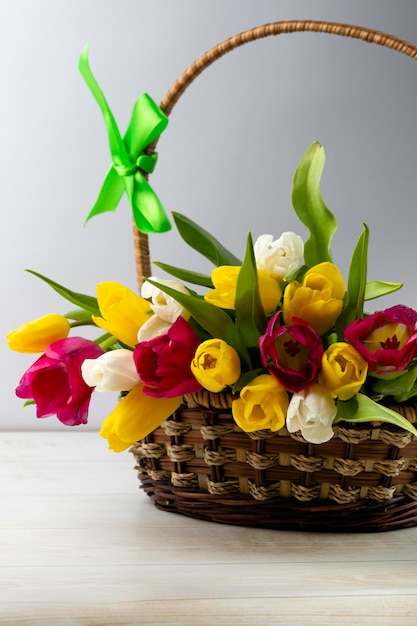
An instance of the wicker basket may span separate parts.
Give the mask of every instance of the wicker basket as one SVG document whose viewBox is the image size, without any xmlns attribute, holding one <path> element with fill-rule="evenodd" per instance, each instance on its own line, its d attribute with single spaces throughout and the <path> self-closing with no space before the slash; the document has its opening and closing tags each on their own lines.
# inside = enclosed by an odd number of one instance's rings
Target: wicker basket
<svg viewBox="0 0 417 626">
<path fill-rule="evenodd" d="M 160 509 L 215 522 L 282 529 L 338 532 L 381 531 L 417 525 L 417 439 L 412 435 L 391 425 L 376 423 L 339 423 L 335 428 L 335 436 L 328 442 L 317 446 L 307 442 L 298 433 L 289 434 L 285 428 L 277 433 L 263 431 L 247 434 L 236 425 L 231 413 L 231 397 L 228 393 L 213 394 L 206 391 L 184 397 L 184 403 L 166 422 L 130 449 L 135 457 L 142 487 Z M 227 40 L 205 53 L 183 73 L 166 95 L 160 106 L 168 116 L 184 91 L 204 69 L 228 52 L 242 45 L 263 37 L 299 31 L 312 31 L 356 38 L 393 49 L 417 59 L 417 47 L 386 34 L 354 26 L 323 22 L 291 21 L 272 23 L 249 30 Z M 147 236 L 135 230 L 135 244 L 138 277 L 150 276 L 151 270 Z M 397 406 L 392 407 L 412 422 L 417 422 L 417 413 L 413 407 Z"/>
</svg>

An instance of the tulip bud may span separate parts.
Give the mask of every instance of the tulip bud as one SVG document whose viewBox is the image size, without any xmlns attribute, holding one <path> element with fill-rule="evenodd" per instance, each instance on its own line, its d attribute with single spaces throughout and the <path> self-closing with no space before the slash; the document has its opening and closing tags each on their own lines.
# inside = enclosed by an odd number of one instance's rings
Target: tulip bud
<svg viewBox="0 0 417 626">
<path fill-rule="evenodd" d="M 205 294 L 205 300 L 218 307 L 228 309 L 234 309 L 235 305 L 236 289 L 238 277 L 241 268 L 238 266 L 221 266 L 214 269 L 211 276 L 214 288 Z M 270 313 L 276 309 L 281 298 L 282 292 L 278 281 L 270 277 L 264 270 L 258 269 L 259 292 L 261 301 L 265 313 Z"/>
<path fill-rule="evenodd" d="M 133 352 L 126 349 L 119 349 L 107 352 L 95 359 L 87 359 L 82 363 L 81 370 L 85 382 L 99 392 L 118 392 L 130 390 L 139 380 L 133 358 Z"/>
<path fill-rule="evenodd" d="M 336 404 L 329 390 L 322 385 L 318 384 L 313 384 L 308 388 L 293 395 L 289 404 L 286 423 L 288 431 L 292 433 L 300 430 L 304 439 L 310 443 L 317 444 L 325 443 L 333 437 L 333 431 L 332 424 L 337 412 Z"/>
<path fill-rule="evenodd" d="M 343 330 L 346 341 L 353 345 L 356 349 L 367 362 L 370 370 L 380 373 L 403 371 L 413 358 L 417 357 L 417 333 L 416 329 L 417 311 L 403 305 L 397 305 L 384 310 L 376 312 L 363 319 L 356 320 Z"/>
<path fill-rule="evenodd" d="M 242 389 L 240 393 L 240 397 L 232 402 L 232 412 L 234 419 L 240 428 L 246 432 L 252 432 L 264 429 L 269 429 L 272 431 L 279 431 L 285 424 L 285 417 L 288 406 L 288 394 L 273 376 L 267 374 L 263 374 L 255 378 Z"/>
<path fill-rule="evenodd" d="M 301 284 L 297 281 L 290 282 L 284 292 L 283 311 L 286 324 L 291 324 L 294 318 L 301 319 L 305 321 L 321 335 L 330 330 L 334 325 L 342 310 L 345 287 L 343 278 L 337 267 L 331 263 L 326 262 L 315 266 L 306 272 Z"/>
<path fill-rule="evenodd" d="M 150 300 L 150 309 L 161 319 L 172 324 L 180 315 L 184 317 L 184 308 L 171 296 L 166 294 L 159 288 L 146 281 L 141 288 L 141 296 L 146 299 Z M 169 287 L 187 295 L 189 292 L 183 284 L 178 281 L 172 280 L 167 280 L 151 277 L 153 281 Z"/>
<path fill-rule="evenodd" d="M 10 349 L 22 353 L 37 353 L 44 352 L 48 345 L 60 339 L 64 339 L 68 336 L 70 329 L 70 325 L 68 321 L 64 316 L 56 314 L 47 314 L 47 315 L 27 323 L 22 324 L 20 327 L 8 333 L 7 338 L 7 342 Z"/>
<path fill-rule="evenodd" d="M 322 359 L 322 367 L 319 376 L 319 382 L 323 384 L 336 397 L 343 401 L 345 401 L 357 394 L 364 383 L 368 372 L 368 366 L 365 360 L 352 345 L 342 342 L 337 342 L 329 346 L 325 352 Z"/>
<path fill-rule="evenodd" d="M 228 385 L 234 384 L 240 375 L 241 369 L 240 359 L 235 349 L 222 340 L 218 339 L 210 339 L 200 344 L 197 349 L 191 364 L 191 370 L 197 381 L 207 390 L 216 393 L 221 391 Z"/>
<path fill-rule="evenodd" d="M 273 236 L 267 234 L 259 236 L 254 245 L 254 252 L 257 268 L 266 272 L 269 276 L 282 283 L 285 277 L 298 267 L 302 258 L 304 245 L 302 238 L 292 232 L 284 232 L 279 239 L 273 241 Z"/>
<path fill-rule="evenodd" d="M 138 296 L 132 291 L 126 287 L 116 282 L 105 282 L 97 285 L 96 290 L 98 303 L 102 317 L 93 316 L 94 323 L 114 336 L 127 346 L 134 347 L 137 342 L 137 334 L 139 329 L 152 314 L 148 301 Z"/>
</svg>

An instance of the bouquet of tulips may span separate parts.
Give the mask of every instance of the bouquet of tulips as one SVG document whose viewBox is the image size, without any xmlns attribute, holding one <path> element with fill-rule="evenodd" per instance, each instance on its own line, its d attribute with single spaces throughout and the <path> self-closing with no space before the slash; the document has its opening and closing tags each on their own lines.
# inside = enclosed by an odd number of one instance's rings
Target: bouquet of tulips
<svg viewBox="0 0 417 626">
<path fill-rule="evenodd" d="M 306 152 L 295 173 L 291 200 L 297 216 L 310 232 L 305 242 L 294 232 L 285 232 L 275 240 L 273 235 L 248 236 L 244 258 L 240 260 L 207 231 L 188 218 L 175 212 L 172 217 L 183 240 L 214 264 L 210 276 L 164 263 L 155 264 L 173 279 L 147 277 L 139 295 L 117 282 L 98 283 L 95 298 L 76 292 L 32 271 L 78 308 L 65 315 L 49 314 L 9 332 L 8 343 L 13 351 L 42 353 L 23 375 L 16 389 L 17 396 L 36 406 L 38 418 L 54 415 L 63 423 L 72 426 L 86 423 L 92 393 L 114 392 L 119 396 L 114 409 L 102 424 L 101 433 L 114 451 L 122 451 L 154 430 L 182 404 L 184 395 L 204 391 L 230 394 L 233 418 L 242 430 L 249 433 L 263 429 L 300 431 L 305 440 L 318 445 L 333 437 L 333 425 L 341 420 L 351 422 L 386 421 L 417 435 L 415 427 L 388 406 L 403 403 L 417 404 L 417 312 L 402 304 L 367 315 L 364 303 L 399 289 L 402 284 L 367 280 L 367 257 L 369 230 L 365 225 L 352 254 L 347 283 L 332 259 L 330 243 L 337 228 L 336 219 L 323 202 L 319 187 L 325 159 L 323 147 L 315 142 Z M 105 99 L 89 69 L 87 48 L 80 59 L 80 68 L 107 121 L 113 163 L 91 216 L 110 209 L 105 203 L 127 192 L 138 228 L 150 232 L 151 210 L 140 203 L 149 198 L 160 230 L 167 230 L 167 219 L 143 172 L 152 170 L 155 159 L 145 150 L 166 125 L 163 115 L 148 96 L 137 101 L 128 131 L 123 140 Z M 77 335 L 82 325 L 94 325 L 103 332 L 95 341 Z M 142 120 L 149 109 L 156 121 L 151 132 L 144 132 Z"/>
</svg>

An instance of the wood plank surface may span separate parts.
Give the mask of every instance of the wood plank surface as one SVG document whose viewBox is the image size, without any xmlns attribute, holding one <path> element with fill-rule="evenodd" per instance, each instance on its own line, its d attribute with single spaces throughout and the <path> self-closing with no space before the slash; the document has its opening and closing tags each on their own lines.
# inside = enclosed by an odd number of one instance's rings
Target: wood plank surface
<svg viewBox="0 0 417 626">
<path fill-rule="evenodd" d="M 107 450 L 105 441 L 93 432 L 68 431 L 64 433 L 0 433 L 0 624 L 45 626 L 176 625 L 276 624 L 281 625 L 413 625 L 417 625 L 417 528 L 373 534 L 326 534 L 268 530 L 219 525 L 158 511 L 139 489 L 131 455 L 127 453 L 117 455 Z"/>
</svg>

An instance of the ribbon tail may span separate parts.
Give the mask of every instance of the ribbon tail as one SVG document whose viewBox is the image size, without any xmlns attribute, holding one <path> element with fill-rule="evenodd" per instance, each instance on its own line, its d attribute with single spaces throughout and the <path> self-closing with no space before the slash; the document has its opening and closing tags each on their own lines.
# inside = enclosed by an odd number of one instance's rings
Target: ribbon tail
<svg viewBox="0 0 417 626">
<path fill-rule="evenodd" d="M 112 165 L 107 174 L 97 199 L 93 207 L 85 220 L 85 224 L 94 216 L 106 212 L 115 210 L 125 190 L 125 185 L 123 179 L 117 174 Z"/>
<path fill-rule="evenodd" d="M 162 205 L 157 196 L 143 175 L 137 171 L 134 178 L 134 185 L 131 198 L 131 202 L 133 217 L 137 228 L 142 232 L 148 234 L 165 232 L 171 229 L 171 224 Z"/>
<path fill-rule="evenodd" d="M 127 150 L 122 138 L 116 122 L 105 97 L 90 68 L 89 61 L 89 43 L 84 48 L 79 59 L 79 69 L 90 91 L 97 103 L 102 113 L 108 134 L 108 138 L 113 162 L 119 165 L 128 165 L 130 162 Z"/>
</svg>

